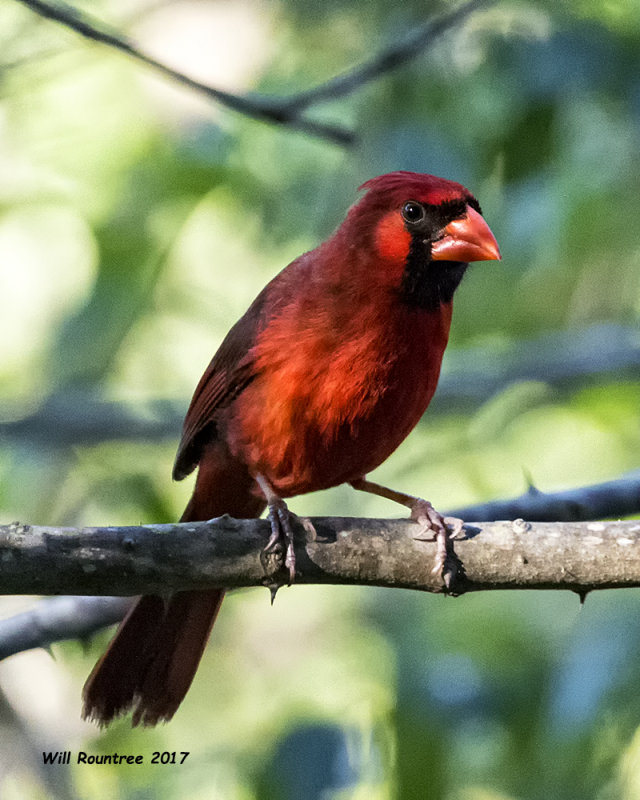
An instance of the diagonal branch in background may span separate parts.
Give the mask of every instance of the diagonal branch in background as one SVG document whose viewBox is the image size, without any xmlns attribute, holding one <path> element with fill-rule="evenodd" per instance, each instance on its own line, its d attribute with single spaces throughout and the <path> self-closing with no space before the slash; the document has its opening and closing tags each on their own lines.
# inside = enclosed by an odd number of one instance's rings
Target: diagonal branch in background
<svg viewBox="0 0 640 800">
<path fill-rule="evenodd" d="M 402 40 L 383 49 L 370 60 L 323 83 L 283 102 L 288 114 L 298 113 L 319 102 L 332 100 L 353 93 L 373 81 L 405 64 L 424 52 L 440 35 L 466 19 L 473 12 L 491 4 L 491 0 L 471 0 L 448 14 L 418 27 L 405 36 Z"/>
<path fill-rule="evenodd" d="M 256 97 L 251 98 L 233 94 L 198 81 L 178 71 L 142 52 L 130 40 L 120 33 L 106 29 L 103 24 L 93 21 L 76 9 L 62 2 L 49 3 L 44 0 L 16 0 L 40 15 L 56 21 L 88 39 L 109 46 L 150 67 L 179 83 L 223 105 L 232 110 L 261 121 L 285 125 L 343 146 L 353 145 L 355 138 L 353 133 L 345 128 L 314 121 L 292 114 L 288 118 L 282 108 L 268 100 Z"/>
<path fill-rule="evenodd" d="M 0 621 L 0 660 L 16 653 L 35 648 L 47 648 L 55 642 L 71 639 L 86 640 L 98 630 L 120 621 L 132 603 L 131 597 L 62 596 L 47 599 L 39 602 L 34 608 Z"/>
<path fill-rule="evenodd" d="M 41 16 L 56 21 L 86 38 L 113 48 L 232 110 L 255 119 L 292 128 L 343 146 L 353 145 L 356 140 L 355 134 L 346 128 L 310 119 L 301 114 L 313 105 L 355 92 L 367 84 L 416 57 L 443 33 L 466 19 L 474 11 L 489 4 L 492 0 L 472 0 L 434 21 L 429 22 L 409 34 L 401 41 L 383 50 L 369 61 L 312 89 L 289 98 L 278 99 L 256 96 L 240 96 L 216 88 L 193 79 L 144 53 L 122 34 L 109 29 L 66 3 L 43 0 L 16 0 Z"/>
<path fill-rule="evenodd" d="M 565 491 L 547 494 L 532 486 L 528 491 L 519 497 L 509 500 L 492 501 L 467 507 L 449 512 L 453 516 L 477 520 L 523 518 L 530 521 L 551 522 L 559 520 L 568 521 L 586 521 L 601 518 L 621 517 L 640 514 L 640 471 L 628 477 Z"/>
</svg>

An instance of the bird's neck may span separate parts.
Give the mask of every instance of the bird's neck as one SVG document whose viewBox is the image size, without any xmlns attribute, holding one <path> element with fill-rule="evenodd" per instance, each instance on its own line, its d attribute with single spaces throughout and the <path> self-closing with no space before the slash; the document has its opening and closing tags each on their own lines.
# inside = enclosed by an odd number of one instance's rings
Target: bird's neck
<svg viewBox="0 0 640 800">
<path fill-rule="evenodd" d="M 460 262 L 438 261 L 429 261 L 419 256 L 415 258 L 411 251 L 402 278 L 400 293 L 401 301 L 410 307 L 430 312 L 438 312 L 441 306 L 451 305 L 453 296 L 463 277 L 469 264 Z"/>
</svg>

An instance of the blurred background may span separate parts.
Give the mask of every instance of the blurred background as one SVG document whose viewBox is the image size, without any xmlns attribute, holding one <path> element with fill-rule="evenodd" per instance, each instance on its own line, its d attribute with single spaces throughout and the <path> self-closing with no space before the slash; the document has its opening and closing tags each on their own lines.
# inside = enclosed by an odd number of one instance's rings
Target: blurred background
<svg viewBox="0 0 640 800">
<path fill-rule="evenodd" d="M 382 482 L 428 498 L 442 510 L 523 493 L 529 483 L 549 492 L 621 477 L 639 468 L 640 310 L 640 7 L 637 0 L 501 1 L 461 20 L 416 58 L 343 97 L 312 107 L 306 117 L 355 132 L 352 146 L 231 112 L 144 66 L 34 14 L 17 0 L 4 0 L 0 19 L 0 520 L 71 525 L 128 524 L 177 520 L 188 497 L 191 483 L 172 484 L 170 476 L 181 420 L 196 382 L 226 332 L 270 277 L 297 255 L 331 234 L 366 178 L 398 168 L 430 172 L 462 182 L 476 194 L 502 249 L 503 262 L 473 265 L 457 294 L 451 343 L 445 359 L 443 390 L 415 432 L 375 475 Z M 402 591 L 332 587 L 282 589 L 272 609 L 266 590 L 239 591 L 227 599 L 194 685 L 172 723 L 154 730 L 132 730 L 127 719 L 102 732 L 80 719 L 80 687 L 111 633 L 18 655 L 0 663 L 0 793 L 3 798 L 221 798 L 225 800 L 370 799 L 518 800 L 640 799 L 640 632 L 637 591 L 592 593 L 583 607 L 571 593 L 489 593 L 452 599 Z M 389 2 L 101 0 L 77 4 L 161 61 L 205 83 L 235 93 L 287 98 L 355 66 L 453 6 L 428 0 Z M 293 500 L 291 508 L 305 514 L 399 516 L 393 504 L 343 488 Z M 144 754 L 143 766 L 42 766 L 42 751 Z M 150 766 L 152 752 L 190 752 L 184 764 Z M 2 618 L 34 605 L 36 598 L 1 598 Z"/>
</svg>

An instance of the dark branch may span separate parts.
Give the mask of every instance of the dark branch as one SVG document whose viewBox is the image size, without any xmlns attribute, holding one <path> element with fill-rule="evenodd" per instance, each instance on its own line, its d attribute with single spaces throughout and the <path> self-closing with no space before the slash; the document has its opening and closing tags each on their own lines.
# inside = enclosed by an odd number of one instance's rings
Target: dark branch
<svg viewBox="0 0 640 800">
<path fill-rule="evenodd" d="M 40 408 L 26 417 L 9 419 L 16 415 L 13 409 L 5 408 L 3 415 L 7 421 L 0 422 L 0 436 L 5 439 L 35 442 L 48 448 L 61 448 L 80 445 L 93 445 L 105 441 L 157 442 L 178 438 L 187 404 L 159 400 L 140 406 L 133 407 L 125 403 L 108 401 L 94 394 L 74 391 L 49 396 Z"/>
<path fill-rule="evenodd" d="M 552 522 L 558 520 L 569 521 L 585 521 L 602 518 L 616 518 L 640 514 L 640 472 L 620 479 L 561 492 L 547 494 L 534 487 L 519 497 L 510 500 L 496 501 L 470 506 L 450 512 L 452 516 L 478 520 L 523 518 L 529 521 Z"/>
<path fill-rule="evenodd" d="M 46 648 L 55 642 L 71 639 L 86 640 L 99 629 L 120 621 L 132 603 L 130 598 L 122 597 L 62 596 L 41 601 L 32 609 L 0 621 L 0 660 L 19 652 L 40 647 Z"/>
<path fill-rule="evenodd" d="M 460 406 L 476 405 L 511 383 L 530 380 L 543 382 L 561 391 L 583 385 L 596 385 L 604 380 L 637 380 L 640 368 L 640 344 L 637 327 L 606 323 L 569 331 L 555 331 L 527 340 L 512 341 L 497 353 L 489 351 L 483 347 L 449 349 L 445 357 L 444 370 L 434 400 L 449 407 L 453 404 Z"/>
<path fill-rule="evenodd" d="M 271 532 L 266 520 L 235 520 L 225 516 L 212 522 L 113 528 L 67 529 L 22 525 L 0 526 L 0 594 L 56 594 L 127 595 L 171 592 L 176 590 L 269 585 L 282 578 L 282 553 L 269 555 L 267 575 L 260 556 Z M 466 525 L 466 538 L 455 545 L 466 569 L 465 591 L 496 589 L 570 589 L 581 592 L 605 588 L 640 586 L 640 521 L 575 523 L 526 523 L 519 519 L 514 522 L 476 523 Z M 443 592 L 442 578 L 432 572 L 436 544 L 418 539 L 417 524 L 402 520 L 372 520 L 334 517 L 313 519 L 317 537 L 300 536 L 296 544 L 297 582 L 305 584 L 343 584 L 383 586 Z"/>
<path fill-rule="evenodd" d="M 102 23 L 95 22 L 74 8 L 62 2 L 49 3 L 44 0 L 17 0 L 42 16 L 58 22 L 86 38 L 108 46 L 123 53 L 185 86 L 234 111 L 261 121 L 284 125 L 343 146 L 354 145 L 355 137 L 352 132 L 342 127 L 311 120 L 294 113 L 288 114 L 284 107 L 265 98 L 241 96 L 224 91 L 196 80 L 176 70 L 144 53 L 127 38 L 118 32 L 108 30 Z"/>
<path fill-rule="evenodd" d="M 60 0 L 54 3 L 43 0 L 17 0 L 39 15 L 60 23 L 84 37 L 117 50 L 178 82 L 234 111 L 265 122 L 287 126 L 343 146 L 354 145 L 356 137 L 353 132 L 342 127 L 310 119 L 302 115 L 310 106 L 355 92 L 367 84 L 412 59 L 422 52 L 440 35 L 465 19 L 476 9 L 488 4 L 491 0 L 471 0 L 448 14 L 417 29 L 400 42 L 389 47 L 367 62 L 312 89 L 289 98 L 278 99 L 256 96 L 239 96 L 197 81 L 142 52 L 133 42 L 119 32 L 111 30 Z"/>
<path fill-rule="evenodd" d="M 78 638 L 86 638 L 96 631 L 120 620 L 128 607 L 129 601 L 114 597 L 91 597 L 75 596 L 42 600 L 31 610 L 12 618 L 0 621 L 0 659 L 21 651 L 37 647 L 46 647 L 56 641 Z M 465 519 L 485 520 L 504 518 L 548 519 L 547 508 L 553 509 L 556 519 L 572 520 L 640 513 L 640 474 L 633 477 L 555 494 L 544 494 L 536 490 L 530 491 L 520 498 L 509 501 L 496 501 L 459 510 L 452 513 Z M 68 591 L 62 587 L 57 587 L 56 591 Z"/>
<path fill-rule="evenodd" d="M 442 34 L 467 18 L 476 10 L 491 4 L 491 0 L 471 0 L 448 14 L 418 27 L 401 40 L 382 50 L 370 60 L 315 87 L 285 101 L 284 105 L 288 114 L 300 112 L 317 103 L 335 99 L 357 91 L 367 84 L 404 65 L 421 54 Z"/>
</svg>

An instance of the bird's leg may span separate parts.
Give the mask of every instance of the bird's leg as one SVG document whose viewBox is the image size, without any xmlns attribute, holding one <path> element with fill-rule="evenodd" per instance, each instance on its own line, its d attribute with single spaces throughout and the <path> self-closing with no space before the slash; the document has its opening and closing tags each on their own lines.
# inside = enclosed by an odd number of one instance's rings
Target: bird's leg
<svg viewBox="0 0 640 800">
<path fill-rule="evenodd" d="M 408 507 L 411 512 L 410 517 L 421 525 L 417 539 L 436 542 L 436 557 L 433 573 L 441 574 L 447 590 L 455 589 L 456 579 L 464 576 L 464 566 L 454 551 L 453 541 L 463 530 L 463 520 L 453 517 L 445 517 L 436 510 L 430 502 L 383 486 L 363 477 L 349 483 L 353 488 L 385 498 Z"/>
<path fill-rule="evenodd" d="M 284 564 L 289 574 L 288 584 L 291 585 L 295 577 L 295 565 L 294 536 L 291 521 L 292 515 L 283 499 L 279 497 L 267 479 L 263 475 L 257 474 L 256 479 L 266 499 L 268 507 L 268 517 L 271 527 L 271 536 L 264 549 L 263 553 L 272 552 L 277 544 L 284 539 L 285 545 L 285 560 Z"/>
</svg>

